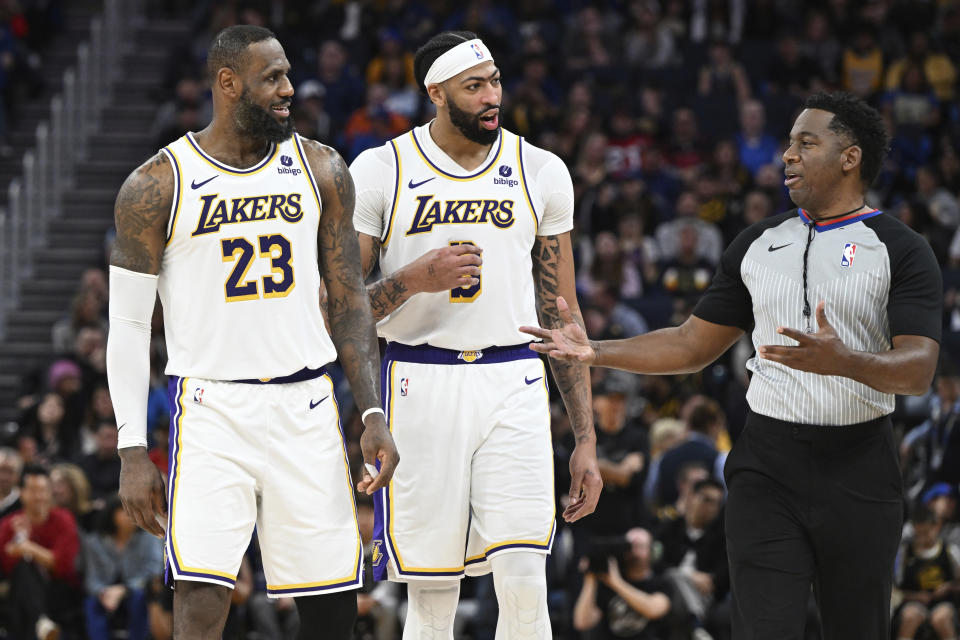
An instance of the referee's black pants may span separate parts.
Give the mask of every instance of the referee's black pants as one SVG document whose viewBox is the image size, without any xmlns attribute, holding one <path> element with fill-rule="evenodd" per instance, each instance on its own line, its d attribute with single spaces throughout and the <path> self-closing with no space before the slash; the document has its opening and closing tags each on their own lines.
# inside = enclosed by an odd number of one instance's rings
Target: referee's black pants
<svg viewBox="0 0 960 640">
<path fill-rule="evenodd" d="M 820 612 L 824 640 L 882 640 L 888 638 L 892 572 L 902 528 L 902 487 L 898 459 L 890 421 L 887 417 L 856 425 L 824 427 L 790 423 L 751 413 L 726 463 L 724 472 L 729 492 L 726 510 L 726 530 L 731 579 L 734 640 L 802 640 L 811 583 Z"/>
</svg>

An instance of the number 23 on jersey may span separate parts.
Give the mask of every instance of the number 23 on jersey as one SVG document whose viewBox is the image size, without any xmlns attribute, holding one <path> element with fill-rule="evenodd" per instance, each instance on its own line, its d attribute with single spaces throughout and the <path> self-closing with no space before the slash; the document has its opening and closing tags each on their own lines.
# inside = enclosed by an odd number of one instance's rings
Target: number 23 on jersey
<svg viewBox="0 0 960 640">
<path fill-rule="evenodd" d="M 241 237 L 221 239 L 222 262 L 237 262 L 224 284 L 226 302 L 260 299 L 262 282 L 262 298 L 285 297 L 292 291 L 295 285 L 290 241 L 281 234 L 259 235 L 256 240 L 259 250 L 259 258 L 270 260 L 272 274 L 263 276 L 260 280 L 244 280 L 254 258 L 255 248 L 246 238 Z"/>
</svg>

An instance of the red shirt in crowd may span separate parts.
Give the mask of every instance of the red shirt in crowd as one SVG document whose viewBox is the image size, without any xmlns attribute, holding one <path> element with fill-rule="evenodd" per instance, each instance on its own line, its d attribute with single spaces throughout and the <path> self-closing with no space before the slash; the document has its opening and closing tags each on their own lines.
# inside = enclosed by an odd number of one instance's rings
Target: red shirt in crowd
<svg viewBox="0 0 960 640">
<path fill-rule="evenodd" d="M 31 541 L 51 551 L 54 556 L 54 563 L 51 573 L 54 579 L 73 585 L 79 585 L 80 582 L 76 566 L 76 561 L 80 546 L 76 523 L 73 515 L 68 510 L 53 506 L 46 521 L 31 528 L 30 537 Z M 20 557 L 11 556 L 6 553 L 6 545 L 14 539 L 15 531 L 13 525 L 14 519 L 23 514 L 23 509 L 6 516 L 0 523 L 0 565 L 8 576 L 20 561 Z"/>
</svg>

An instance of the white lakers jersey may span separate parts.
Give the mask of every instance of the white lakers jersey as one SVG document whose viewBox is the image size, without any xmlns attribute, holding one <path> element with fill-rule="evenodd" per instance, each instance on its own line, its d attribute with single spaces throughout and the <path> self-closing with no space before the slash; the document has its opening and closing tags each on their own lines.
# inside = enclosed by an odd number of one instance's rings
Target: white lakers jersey
<svg viewBox="0 0 960 640">
<path fill-rule="evenodd" d="M 354 222 L 358 231 L 381 238 L 380 269 L 388 275 L 433 249 L 468 242 L 483 248 L 480 284 L 437 293 L 421 293 L 414 296 L 377 325 L 380 337 L 409 345 L 426 344 L 449 349 L 466 350 L 528 342 L 517 327 L 537 323 L 531 253 L 536 235 L 560 234 L 572 228 L 573 197 L 569 173 L 558 157 L 524 142 L 522 138 L 503 129 L 482 166 L 471 172 L 464 171 L 432 141 L 427 124 L 359 156 L 351 168 L 357 188 L 357 205 Z"/>
<path fill-rule="evenodd" d="M 163 308 L 168 355 L 166 374 L 224 380 L 281 377 L 306 368 L 318 368 L 337 356 L 325 328 L 319 306 L 320 275 L 318 265 L 317 235 L 321 209 L 320 196 L 297 135 L 271 148 L 262 161 L 247 169 L 230 168 L 204 153 L 190 133 L 163 149 L 175 172 L 175 192 L 159 278 L 159 292 Z"/>
</svg>

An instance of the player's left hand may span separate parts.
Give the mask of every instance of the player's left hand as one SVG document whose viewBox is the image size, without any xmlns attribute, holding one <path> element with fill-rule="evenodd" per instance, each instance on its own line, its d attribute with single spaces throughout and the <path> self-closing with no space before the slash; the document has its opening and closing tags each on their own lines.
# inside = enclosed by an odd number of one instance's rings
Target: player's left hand
<svg viewBox="0 0 960 640">
<path fill-rule="evenodd" d="M 383 413 L 371 413 L 367 418 L 364 431 L 360 440 L 365 466 L 362 479 L 357 485 L 357 491 L 370 495 L 388 484 L 399 462 L 399 455 L 392 436 L 387 427 Z M 375 477 L 366 466 L 376 466 L 376 462 L 380 463 L 378 472 Z"/>
<path fill-rule="evenodd" d="M 839 337 L 835 329 L 829 323 L 825 314 L 825 301 L 820 301 L 816 309 L 818 332 L 808 333 L 795 329 L 784 327 L 778 327 L 777 332 L 798 342 L 796 346 L 774 345 L 764 345 L 759 348 L 758 353 L 760 358 L 780 363 L 791 368 L 823 375 L 845 375 L 843 367 L 849 350 Z"/>
<path fill-rule="evenodd" d="M 569 465 L 571 474 L 570 502 L 564 510 L 563 515 L 564 521 L 573 522 L 593 512 L 597 505 L 603 485 L 601 477 L 594 443 L 581 443 L 576 446 L 571 456 Z"/>
</svg>

